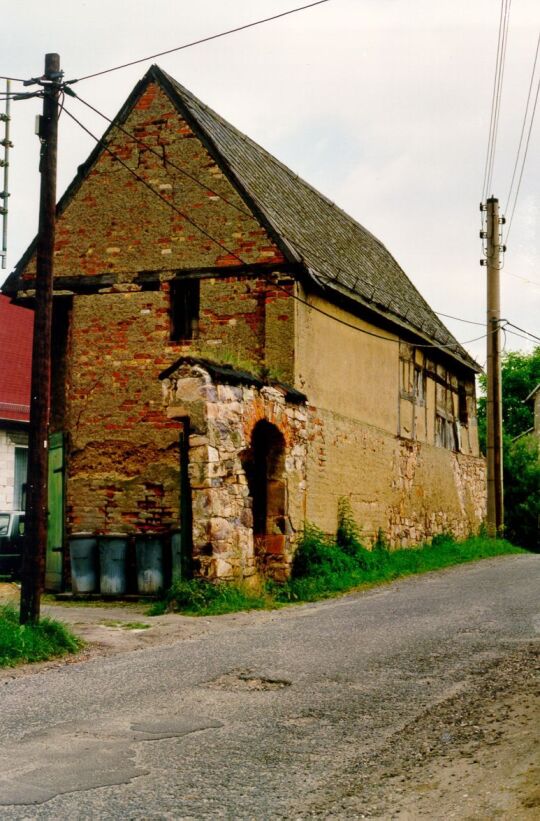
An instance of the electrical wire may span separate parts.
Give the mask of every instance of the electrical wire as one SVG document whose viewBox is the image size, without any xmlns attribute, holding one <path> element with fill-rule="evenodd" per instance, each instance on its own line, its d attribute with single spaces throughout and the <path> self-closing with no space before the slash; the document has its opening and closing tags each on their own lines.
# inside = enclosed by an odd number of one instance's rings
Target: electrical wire
<svg viewBox="0 0 540 821">
<path fill-rule="evenodd" d="M 523 281 L 526 283 L 530 284 L 537 287 L 540 287 L 540 281 L 534 280 L 529 279 L 513 273 L 508 271 L 504 271 L 504 273 L 508 275 Z"/>
<path fill-rule="evenodd" d="M 23 83 L 24 81 L 23 79 L 19 78 L 15 78 L 10 76 L 0 75 L 0 79 L 9 80 L 14 82 L 18 82 Z"/>
<path fill-rule="evenodd" d="M 436 311 L 433 312 L 438 316 L 448 318 L 465 323 L 470 324 L 481 326 L 485 326 L 485 322 L 481 322 L 469 320 L 458 317 L 444 313 Z"/>
<path fill-rule="evenodd" d="M 113 151 L 109 147 L 106 142 L 95 135 L 68 110 L 64 105 L 63 110 L 74 122 L 100 145 L 136 179 L 143 184 L 146 188 L 197 230 L 232 257 L 236 259 L 245 266 L 250 264 L 216 238 L 182 211 L 152 186 Z M 284 292 L 290 297 L 314 311 L 343 325 L 375 338 L 399 344 L 400 338 L 386 336 L 372 332 L 330 314 L 299 296 L 291 293 L 289 289 L 261 274 L 262 278 L 266 280 L 272 287 Z M 447 344 L 419 344 L 414 347 L 444 350 L 446 349 L 458 353 L 458 346 L 478 341 L 495 332 L 498 328 L 479 337 L 459 343 L 459 342 Z"/>
<path fill-rule="evenodd" d="M 535 334 L 524 329 L 514 324 L 507 320 L 503 320 L 507 323 L 506 324 L 520 332 L 526 334 L 531 337 L 535 340 L 539 342 L 540 342 L 540 337 L 536 336 Z"/>
<path fill-rule="evenodd" d="M 306 5 L 299 7 L 246 24 L 212 35 L 166 50 L 107 69 L 84 76 L 67 82 L 71 84 L 99 76 L 169 54 L 211 41 L 232 34 L 299 12 L 329 2 L 329 0 L 317 0 Z"/>
<path fill-rule="evenodd" d="M 160 159 L 160 161 L 178 171 L 189 179 L 227 204 L 245 216 L 255 221 L 257 221 L 254 215 L 234 203 L 180 166 L 174 163 L 165 156 L 151 146 L 139 139 L 116 121 L 104 114 L 92 105 L 73 92 L 75 98 L 133 140 L 133 141 L 153 154 Z"/>
<path fill-rule="evenodd" d="M 492 177 L 497 137 L 505 62 L 510 7 L 512 0 L 501 0 L 500 16 L 493 88 L 489 132 L 481 200 L 484 201 L 490 189 Z"/>
<path fill-rule="evenodd" d="M 530 343 L 532 340 L 528 337 L 516 332 L 511 330 L 507 327 L 506 329 L 507 333 L 511 334 Z"/>
<path fill-rule="evenodd" d="M 505 242 L 507 242 L 509 237 L 512 226 L 514 215 L 519 194 L 529 146 L 530 139 L 532 131 L 540 89 L 540 77 L 539 75 L 537 86 L 534 104 L 532 111 L 525 147 L 517 186 L 512 208 L 505 237 Z"/>
<path fill-rule="evenodd" d="M 511 181 L 508 192 L 506 206 L 504 210 L 504 214 L 508 212 L 511 196 L 513 189 L 519 159 L 522 145 L 529 108 L 535 73 L 540 44 L 540 34 L 539 32 L 531 75 L 521 130 Z"/>
</svg>

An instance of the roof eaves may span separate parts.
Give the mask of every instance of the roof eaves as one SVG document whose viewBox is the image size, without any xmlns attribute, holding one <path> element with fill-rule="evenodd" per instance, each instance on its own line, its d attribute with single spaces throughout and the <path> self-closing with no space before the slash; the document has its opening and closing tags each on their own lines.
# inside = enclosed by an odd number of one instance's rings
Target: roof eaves
<svg viewBox="0 0 540 821">
<path fill-rule="evenodd" d="M 374 313 L 383 318 L 388 322 L 400 329 L 405 330 L 437 350 L 456 360 L 465 367 L 477 373 L 482 373 L 483 369 L 462 347 L 456 339 L 455 344 L 459 351 L 453 350 L 444 344 L 437 344 L 431 335 L 420 330 L 393 312 L 384 310 L 358 293 L 343 286 L 336 280 L 329 280 L 310 268 L 306 268 L 307 273 L 314 283 L 326 292 L 328 289 Z"/>
</svg>

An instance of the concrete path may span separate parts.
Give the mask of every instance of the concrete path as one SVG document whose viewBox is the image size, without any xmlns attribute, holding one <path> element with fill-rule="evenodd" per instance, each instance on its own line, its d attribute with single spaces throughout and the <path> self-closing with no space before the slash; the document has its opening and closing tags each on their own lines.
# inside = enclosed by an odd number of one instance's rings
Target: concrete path
<svg viewBox="0 0 540 821">
<path fill-rule="evenodd" d="M 490 817 L 504 809 L 508 817 L 537 818 L 532 757 L 534 679 L 540 618 L 538 614 L 538 557 L 521 555 L 495 559 L 414 578 L 331 601 L 276 611 L 206 619 L 167 618 L 175 627 L 161 645 L 48 667 L 31 674 L 0 674 L 0 818 L 5 819 L 145 819 L 404 818 Z M 513 727 L 512 749 L 498 732 L 503 727 Z M 488 771 L 495 772 L 495 782 L 481 779 Z M 467 786 L 470 769 L 475 779 Z"/>
</svg>

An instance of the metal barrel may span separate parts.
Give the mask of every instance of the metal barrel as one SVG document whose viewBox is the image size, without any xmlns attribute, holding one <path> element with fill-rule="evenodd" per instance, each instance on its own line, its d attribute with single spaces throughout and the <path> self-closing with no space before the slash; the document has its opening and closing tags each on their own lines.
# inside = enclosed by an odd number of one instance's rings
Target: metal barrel
<svg viewBox="0 0 540 821">
<path fill-rule="evenodd" d="M 69 539 L 69 545 L 71 565 L 71 569 L 72 589 L 73 593 L 92 593 L 97 591 L 98 585 L 98 541 L 96 536 L 90 533 L 71 534 L 73 535 Z"/>
<path fill-rule="evenodd" d="M 141 534 L 136 537 L 135 543 L 136 549 L 137 571 L 137 582 L 138 592 L 142 594 L 155 594 L 164 588 L 163 536 L 156 534 Z"/>
<path fill-rule="evenodd" d="M 100 577 L 100 592 L 104 595 L 123 595 L 126 591 L 126 559 L 128 536 L 125 534 L 110 534 L 99 537 Z"/>
</svg>

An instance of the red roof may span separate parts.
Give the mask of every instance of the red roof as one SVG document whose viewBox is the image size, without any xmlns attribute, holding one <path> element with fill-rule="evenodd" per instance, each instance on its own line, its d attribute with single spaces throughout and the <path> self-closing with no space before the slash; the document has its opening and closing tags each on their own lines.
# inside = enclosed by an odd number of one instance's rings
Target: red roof
<svg viewBox="0 0 540 821">
<path fill-rule="evenodd" d="M 31 377 L 32 347 L 34 312 L 29 309 L 12 304 L 9 297 L 0 294 L 0 419 L 29 422 Z"/>
</svg>

